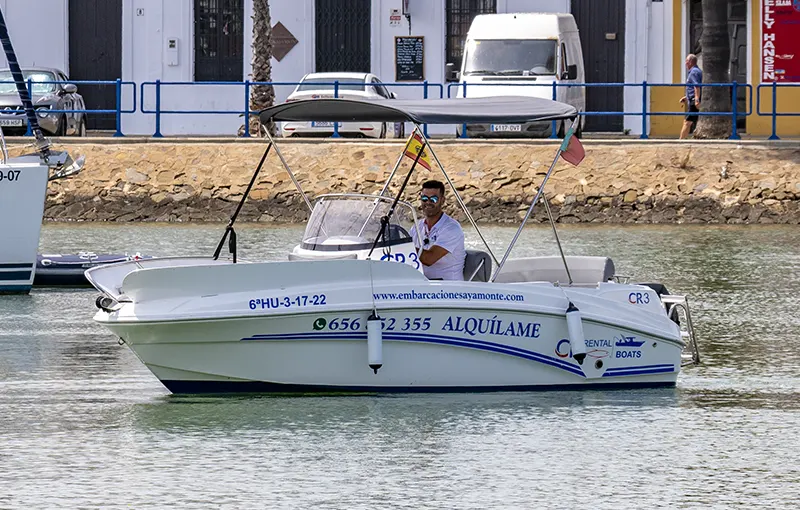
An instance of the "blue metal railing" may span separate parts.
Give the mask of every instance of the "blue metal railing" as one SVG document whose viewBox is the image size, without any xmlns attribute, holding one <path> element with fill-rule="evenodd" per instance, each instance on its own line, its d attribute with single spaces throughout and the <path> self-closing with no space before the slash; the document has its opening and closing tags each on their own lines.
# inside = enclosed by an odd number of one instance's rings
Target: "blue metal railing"
<svg viewBox="0 0 800 510">
<path fill-rule="evenodd" d="M 80 80 L 35 82 L 29 79 L 26 85 L 30 94 L 35 86 L 45 84 L 103 85 L 115 87 L 116 104 L 114 109 L 48 110 L 49 113 L 115 114 L 116 120 L 116 130 L 113 136 L 122 136 L 122 115 L 139 112 L 155 115 L 155 128 L 154 137 L 164 137 L 161 132 L 162 116 L 172 114 L 237 115 L 249 118 L 255 113 L 250 110 L 249 98 L 252 86 L 267 85 L 296 87 L 300 82 L 166 82 L 158 80 L 138 84 L 132 81 L 114 80 Z M 559 87 L 573 88 L 578 87 L 631 87 L 641 89 L 642 105 L 641 111 L 634 112 L 604 111 L 579 112 L 581 116 L 628 116 L 641 117 L 642 125 L 641 139 L 648 139 L 648 118 L 658 116 L 685 116 L 686 111 L 652 111 L 649 107 L 649 98 L 654 87 L 686 87 L 683 83 L 579 83 L 532 83 L 522 85 L 518 83 L 432 83 L 426 81 L 419 83 L 382 83 L 386 88 L 405 87 L 421 88 L 424 98 L 445 98 L 444 90 L 447 89 L 447 98 L 453 97 L 454 88 L 459 88 L 456 96 L 467 97 L 467 89 L 489 86 L 534 87 L 547 87 L 551 89 L 550 97 L 556 100 L 559 96 Z M 211 109 L 163 109 L 163 87 L 184 86 L 243 86 L 244 104 L 242 109 L 215 110 Z M 759 84 L 756 88 L 756 115 L 771 117 L 772 125 L 770 140 L 778 140 L 777 121 L 779 117 L 800 117 L 800 110 L 777 112 L 777 98 L 780 89 L 800 87 L 800 84 L 788 83 Z M 732 121 L 731 139 L 740 139 L 736 119 L 753 115 L 753 85 L 733 83 L 700 83 L 700 87 L 725 87 L 730 89 L 732 98 L 737 98 L 742 87 L 746 88 L 747 110 L 742 112 L 737 101 L 732 101 L 731 110 L 726 112 L 697 112 L 696 115 L 730 116 Z M 771 111 L 762 110 L 762 91 L 771 91 Z M 155 92 L 155 109 L 145 106 L 147 92 L 152 88 Z M 339 97 L 342 83 L 338 81 L 318 84 L 333 87 L 333 97 Z M 123 108 L 123 98 L 128 86 L 132 92 L 130 109 Z M 557 138 L 557 126 L 555 120 L 551 124 L 551 138 Z M 244 137 L 251 136 L 249 122 L 244 122 Z M 333 137 L 339 137 L 339 123 L 334 123 Z M 467 129 L 462 124 L 460 136 L 464 138 L 468 137 Z M 26 135 L 31 135 L 29 126 Z M 427 136 L 427 124 L 424 128 Z"/>
<path fill-rule="evenodd" d="M 641 139 L 648 139 L 647 118 L 653 116 L 686 115 L 687 111 L 658 112 L 648 111 L 648 92 L 654 87 L 686 87 L 684 83 L 649 83 L 644 81 L 640 83 L 542 83 L 521 84 L 517 83 L 448 83 L 447 94 L 448 99 L 452 97 L 451 90 L 455 87 L 464 92 L 456 97 L 467 97 L 467 87 L 495 87 L 499 86 L 520 87 L 546 87 L 552 89 L 551 99 L 558 100 L 558 87 L 574 88 L 579 87 L 591 88 L 596 87 L 631 87 L 642 88 L 642 112 L 596 111 L 581 111 L 580 115 L 584 117 L 591 116 L 642 116 L 642 128 Z M 737 130 L 736 119 L 742 116 L 749 116 L 752 112 L 752 86 L 748 84 L 739 84 L 735 82 L 729 83 L 719 83 L 701 84 L 700 87 L 726 87 L 731 89 L 732 97 L 736 99 L 739 88 L 746 87 L 749 93 L 749 101 L 750 109 L 746 112 L 740 112 L 736 100 L 732 101 L 731 112 L 697 112 L 697 115 L 722 116 L 730 116 L 732 120 L 732 131 L 730 139 L 740 139 Z M 552 121 L 550 138 L 558 138 L 556 121 Z M 467 138 L 467 127 L 465 123 L 461 127 L 460 138 Z"/>
<path fill-rule="evenodd" d="M 780 138 L 777 134 L 777 118 L 783 116 L 795 117 L 800 115 L 799 111 L 777 113 L 777 97 L 778 89 L 783 88 L 793 88 L 800 87 L 800 84 L 794 83 L 778 83 L 774 82 L 770 84 L 761 84 L 757 86 L 757 107 L 756 111 L 759 116 L 771 116 L 771 136 L 767 139 L 772 140 L 779 140 Z M 761 111 L 761 90 L 768 89 L 772 91 L 771 98 L 771 104 L 772 108 L 770 112 L 766 113 Z"/>
<path fill-rule="evenodd" d="M 235 114 L 249 119 L 252 114 L 250 107 L 250 88 L 254 86 L 298 86 L 302 82 L 255 82 L 251 81 L 237 82 L 166 82 L 158 80 L 151 82 L 144 82 L 140 84 L 140 112 L 147 114 L 155 114 L 155 131 L 153 137 L 163 137 L 161 130 L 161 115 L 184 114 L 190 115 L 197 114 L 231 115 Z M 244 108 L 240 110 L 177 110 L 165 109 L 161 107 L 163 87 L 174 86 L 244 86 Z M 414 87 L 423 89 L 423 97 L 426 99 L 430 97 L 429 88 L 439 89 L 439 98 L 443 98 L 444 86 L 438 83 L 430 83 L 426 81 L 419 83 L 387 82 L 380 84 L 386 87 Z M 339 98 L 340 89 L 345 89 L 350 84 L 335 80 L 331 82 L 314 82 L 315 86 L 333 87 L 333 97 Z M 155 87 L 155 110 L 151 110 L 145 107 L 146 93 L 146 87 Z M 244 121 L 244 137 L 250 137 L 249 121 Z M 332 137 L 339 138 L 339 123 L 334 123 L 334 129 Z M 427 126 L 423 127 L 427 136 Z"/>
<path fill-rule="evenodd" d="M 130 81 L 114 80 L 80 80 L 58 81 L 34 81 L 29 78 L 27 81 L 28 94 L 32 94 L 34 85 L 64 85 L 68 84 L 81 85 L 114 85 L 116 100 L 114 109 L 73 109 L 69 110 L 53 109 L 48 109 L 47 113 L 81 113 L 88 114 L 92 113 L 115 114 L 116 130 L 113 136 L 125 136 L 122 132 L 121 125 L 122 114 L 136 113 L 136 103 L 137 99 L 135 82 Z M 128 110 L 122 108 L 123 89 L 126 85 L 130 85 L 133 93 L 131 105 L 134 106 Z M 31 126 L 28 124 L 25 136 L 32 136 Z"/>
</svg>

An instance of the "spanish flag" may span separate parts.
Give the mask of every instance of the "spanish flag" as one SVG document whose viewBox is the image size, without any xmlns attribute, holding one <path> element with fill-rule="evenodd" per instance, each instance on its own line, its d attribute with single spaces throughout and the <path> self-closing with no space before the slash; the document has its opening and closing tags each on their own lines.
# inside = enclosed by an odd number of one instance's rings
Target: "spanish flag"
<svg viewBox="0 0 800 510">
<path fill-rule="evenodd" d="M 405 148 L 404 155 L 415 161 L 424 144 L 422 139 L 416 131 L 408 140 Z M 418 162 L 420 165 L 429 170 L 432 168 L 431 163 L 430 155 L 427 150 L 423 150 Z"/>
</svg>

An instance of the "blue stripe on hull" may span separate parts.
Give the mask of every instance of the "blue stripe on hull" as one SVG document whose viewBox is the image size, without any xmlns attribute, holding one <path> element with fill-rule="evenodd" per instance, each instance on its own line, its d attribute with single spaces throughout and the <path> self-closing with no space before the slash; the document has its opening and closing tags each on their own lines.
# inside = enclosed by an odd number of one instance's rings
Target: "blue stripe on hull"
<svg viewBox="0 0 800 510">
<path fill-rule="evenodd" d="M 27 284 L 22 284 L 18 285 L 0 285 L 0 294 L 25 294 L 29 293 L 31 289 L 31 285 Z"/>
<path fill-rule="evenodd" d="M 525 391 L 551 391 L 629 389 L 668 387 L 674 387 L 676 382 L 590 383 L 563 385 L 526 385 L 504 386 L 446 387 L 431 386 L 407 387 L 352 386 L 307 385 L 252 381 L 243 382 L 227 381 L 197 381 L 163 380 L 162 384 L 173 394 L 216 394 L 249 393 L 305 394 L 314 393 L 325 393 L 329 394 L 342 393 L 470 393 Z"/>
</svg>

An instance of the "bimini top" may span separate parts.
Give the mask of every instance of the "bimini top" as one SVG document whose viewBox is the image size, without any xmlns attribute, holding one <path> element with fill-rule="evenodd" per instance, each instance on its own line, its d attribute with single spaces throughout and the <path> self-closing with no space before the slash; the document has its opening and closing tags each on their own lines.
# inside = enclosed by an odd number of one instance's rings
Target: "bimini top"
<svg viewBox="0 0 800 510">
<path fill-rule="evenodd" d="M 329 98 L 302 100 L 285 103 L 268 108 L 260 112 L 260 121 L 265 124 L 271 120 L 275 121 L 396 122 L 410 121 L 419 124 L 508 123 L 520 123 L 574 118 L 578 112 L 573 106 L 552 100 L 530 97 L 501 96 L 497 97 L 450 99 L 394 100 L 387 99 L 373 100 L 361 100 Z"/>
</svg>

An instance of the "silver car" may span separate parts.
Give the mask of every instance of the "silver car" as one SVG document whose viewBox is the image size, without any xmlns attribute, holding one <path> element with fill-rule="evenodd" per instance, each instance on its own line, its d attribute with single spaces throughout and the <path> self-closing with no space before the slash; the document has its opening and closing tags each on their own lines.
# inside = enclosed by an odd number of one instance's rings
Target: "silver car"
<svg viewBox="0 0 800 510">
<path fill-rule="evenodd" d="M 45 134 L 58 136 L 69 135 L 86 136 L 86 121 L 85 112 L 62 112 L 66 110 L 85 110 L 85 103 L 75 84 L 65 83 L 68 79 L 61 70 L 50 68 L 27 68 L 22 70 L 26 83 L 31 82 L 31 98 L 37 114 L 39 124 Z M 27 130 L 27 119 L 10 70 L 0 69 L 0 126 L 6 135 L 23 135 Z"/>
</svg>

